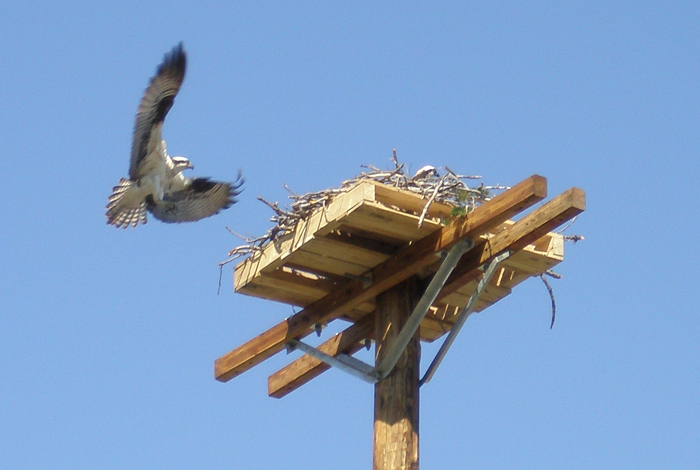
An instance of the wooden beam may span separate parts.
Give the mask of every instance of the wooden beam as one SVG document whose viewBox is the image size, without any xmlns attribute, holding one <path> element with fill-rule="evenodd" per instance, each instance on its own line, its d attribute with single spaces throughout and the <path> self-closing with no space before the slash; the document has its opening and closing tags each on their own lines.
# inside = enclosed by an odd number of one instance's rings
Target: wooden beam
<svg viewBox="0 0 700 470">
<path fill-rule="evenodd" d="M 270 376 L 268 380 L 268 395 L 275 398 L 282 398 L 324 372 L 330 369 L 329 365 L 308 355 L 304 355 Z M 353 354 L 364 347 L 361 342 L 365 339 L 374 337 L 375 321 L 375 315 L 373 311 L 342 332 L 335 335 L 327 341 L 316 348 L 329 355 L 336 357 L 341 354 Z"/>
<path fill-rule="evenodd" d="M 505 250 L 517 251 L 536 241 L 551 231 L 585 210 L 585 193 L 577 188 L 572 188 L 534 211 L 485 242 L 475 247 L 464 255 L 438 296 L 435 304 L 472 280 L 480 277 L 484 273 L 478 268 Z M 270 396 L 281 398 L 330 368 L 324 363 L 305 355 L 272 375 L 268 381 L 268 389 Z M 368 337 L 366 324 L 359 328 L 350 327 L 341 333 L 343 347 L 338 347 L 339 341 L 333 338 L 318 348 L 331 355 L 337 355 L 343 353 L 351 354 L 360 349 L 359 341 Z M 362 318 L 356 325 L 366 319 Z"/>
<path fill-rule="evenodd" d="M 396 254 L 370 271 L 373 279 L 371 286 L 365 288 L 361 281 L 353 280 L 305 308 L 301 311 L 230 352 L 215 361 L 215 379 L 225 382 L 246 371 L 284 349 L 285 342 L 293 338 L 302 338 L 310 334 L 313 325 L 320 322 L 327 322 L 373 298 L 435 262 L 434 253 L 447 249 L 462 239 L 477 237 L 546 197 L 546 178 L 534 175 L 477 208 L 465 218 L 399 250 Z"/>
</svg>

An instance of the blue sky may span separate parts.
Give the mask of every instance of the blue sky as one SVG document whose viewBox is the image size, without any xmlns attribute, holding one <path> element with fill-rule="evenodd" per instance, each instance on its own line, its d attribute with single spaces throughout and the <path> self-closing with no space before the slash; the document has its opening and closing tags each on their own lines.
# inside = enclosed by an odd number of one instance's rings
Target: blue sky
<svg viewBox="0 0 700 470">
<path fill-rule="evenodd" d="M 420 5 L 403 2 L 376 4 L 221 2 L 214 6 L 158 1 L 145 3 L 5 2 L 0 8 L 0 200 L 0 468 L 257 468 L 369 468 L 372 456 L 372 387 L 334 370 L 281 400 L 266 397 L 266 377 L 290 360 L 280 355 L 225 385 L 213 379 L 213 360 L 291 314 L 289 307 L 233 294 L 231 267 L 224 272 L 224 289 L 217 296 L 218 264 L 238 242 L 224 228 L 260 235 L 268 228 L 270 212 L 254 197 L 285 201 L 284 182 L 299 193 L 331 187 L 358 173 L 364 163 L 387 168 L 392 148 L 414 170 L 428 163 L 483 176 L 486 183 L 514 184 L 535 172 L 548 177 L 551 197 L 574 185 L 587 190 L 588 209 L 571 230 L 586 236 L 585 242 L 566 248 L 566 261 L 556 269 L 565 277 L 553 283 L 559 309 L 554 329 L 549 331 L 549 296 L 540 281 L 530 280 L 488 311 L 471 317 L 434 379 L 421 390 L 421 463 L 424 468 L 692 468 L 700 461 L 700 336 L 697 233 L 700 78 L 700 7 L 691 2 L 554 2 Z M 153 220 L 131 231 L 107 227 L 103 210 L 112 186 L 127 173 L 134 114 L 141 94 L 164 54 L 182 39 L 190 57 L 187 77 L 163 130 L 170 152 L 190 157 L 198 174 L 231 181 L 240 167 L 247 181 L 240 203 L 220 215 L 194 224 L 166 225 Z M 424 363 L 437 350 L 433 344 L 424 348 Z"/>
</svg>

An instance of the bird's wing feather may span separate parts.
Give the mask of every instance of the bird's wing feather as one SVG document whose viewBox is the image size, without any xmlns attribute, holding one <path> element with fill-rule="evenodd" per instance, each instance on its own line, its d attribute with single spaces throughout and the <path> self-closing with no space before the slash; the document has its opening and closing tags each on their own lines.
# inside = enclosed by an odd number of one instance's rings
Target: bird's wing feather
<svg viewBox="0 0 700 470">
<path fill-rule="evenodd" d="M 121 179 L 118 185 L 113 188 L 113 193 L 110 195 L 106 213 L 109 225 L 113 225 L 118 228 L 121 227 L 126 228 L 130 226 L 136 227 L 139 222 L 146 224 L 147 220 L 146 215 L 147 206 L 142 194 L 140 194 L 139 188 L 132 181 L 125 179 Z"/>
<path fill-rule="evenodd" d="M 192 180 L 186 189 L 163 195 L 163 200 L 156 202 L 150 195 L 147 199 L 148 210 L 158 219 L 164 222 L 173 223 L 196 221 L 216 214 L 222 210 L 227 208 L 236 202 L 235 196 L 239 195 L 243 180 L 239 177 L 235 183 L 226 183 L 210 181 L 209 178 L 196 178 Z"/>
<path fill-rule="evenodd" d="M 163 63 L 158 67 L 156 75 L 152 77 L 148 87 L 145 91 L 138 108 L 133 136 L 130 167 L 129 173 L 132 180 L 140 178 L 139 166 L 149 152 L 149 146 L 159 145 L 161 138 L 159 131 L 167 114 L 170 109 L 184 79 L 186 64 L 186 54 L 181 43 L 172 49 L 170 53 L 166 54 Z"/>
</svg>

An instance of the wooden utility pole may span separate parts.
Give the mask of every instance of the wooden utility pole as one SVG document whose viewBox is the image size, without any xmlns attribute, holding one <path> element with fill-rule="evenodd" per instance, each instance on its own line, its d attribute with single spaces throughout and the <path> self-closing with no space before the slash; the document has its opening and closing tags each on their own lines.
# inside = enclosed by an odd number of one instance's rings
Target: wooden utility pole
<svg viewBox="0 0 700 470">
<path fill-rule="evenodd" d="M 374 470 L 417 470 L 419 459 L 419 379 L 420 357 L 420 335 L 418 330 L 402 354 L 393 371 L 383 380 L 375 384 L 374 429 Z M 412 277 L 377 296 L 376 327 L 376 365 L 379 365 L 409 317 L 420 297 L 421 291 L 416 278 Z"/>
</svg>

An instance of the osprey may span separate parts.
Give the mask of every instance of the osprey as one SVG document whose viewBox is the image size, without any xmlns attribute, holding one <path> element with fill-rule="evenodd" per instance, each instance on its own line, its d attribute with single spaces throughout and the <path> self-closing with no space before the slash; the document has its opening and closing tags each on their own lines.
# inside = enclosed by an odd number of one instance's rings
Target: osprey
<svg viewBox="0 0 700 470">
<path fill-rule="evenodd" d="M 434 166 L 430 165 L 426 165 L 418 170 L 414 176 L 413 176 L 412 180 L 421 180 L 428 179 L 435 176 L 439 176 L 437 171 Z"/>
<path fill-rule="evenodd" d="M 139 222 L 145 224 L 147 209 L 156 218 L 164 222 L 173 223 L 196 221 L 214 215 L 235 203 L 243 181 L 239 172 L 237 180 L 233 183 L 216 182 L 206 178 L 187 178 L 181 172 L 194 167 L 187 158 L 180 156 L 170 157 L 166 151 L 166 144 L 161 135 L 164 120 L 173 103 L 184 78 L 186 66 L 186 54 L 181 42 L 165 57 L 144 93 L 137 111 L 132 144 L 129 179 L 122 178 L 109 197 L 106 209 L 107 223 L 116 227 L 137 226 Z"/>
</svg>

